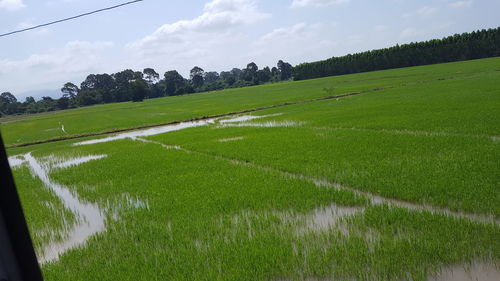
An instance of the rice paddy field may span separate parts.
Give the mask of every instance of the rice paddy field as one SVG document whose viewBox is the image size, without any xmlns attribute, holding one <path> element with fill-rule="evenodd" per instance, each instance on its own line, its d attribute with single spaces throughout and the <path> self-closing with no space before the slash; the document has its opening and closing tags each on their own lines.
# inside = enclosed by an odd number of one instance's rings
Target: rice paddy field
<svg viewBox="0 0 500 281">
<path fill-rule="evenodd" d="M 151 100 L 140 103 L 112 104 L 38 115 L 0 119 L 2 136 L 8 147 L 9 158 L 45 280 L 499 280 L 500 271 L 500 58 L 487 59 L 374 72 Z M 147 129 L 150 125 L 174 123 Z"/>
</svg>

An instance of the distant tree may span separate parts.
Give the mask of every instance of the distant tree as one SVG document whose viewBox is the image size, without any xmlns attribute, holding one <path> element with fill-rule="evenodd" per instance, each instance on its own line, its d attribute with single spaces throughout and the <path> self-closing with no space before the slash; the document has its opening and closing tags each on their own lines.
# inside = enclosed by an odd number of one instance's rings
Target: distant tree
<svg viewBox="0 0 500 281">
<path fill-rule="evenodd" d="M 202 86 L 204 82 L 204 70 L 201 68 L 197 66 L 195 66 L 190 72 L 190 76 L 192 83 L 195 88 L 198 88 Z"/>
<path fill-rule="evenodd" d="M 258 70 L 258 66 L 253 62 L 250 63 L 246 65 L 248 66 L 243 70 L 243 75 L 242 75 L 244 80 L 247 81 L 257 82 L 257 83 L 253 83 L 256 84 L 258 83 L 258 78 L 257 79 L 256 74 Z"/>
<path fill-rule="evenodd" d="M 229 71 L 223 71 L 221 72 L 220 73 L 219 78 L 223 80 L 225 80 L 232 76 L 233 76 L 231 72 Z"/>
<path fill-rule="evenodd" d="M 92 90 L 96 88 L 98 83 L 96 75 L 92 74 L 91 74 L 86 77 L 86 79 L 81 83 L 80 88 L 83 90 Z"/>
<path fill-rule="evenodd" d="M 266 66 L 262 70 L 258 70 L 256 74 L 257 79 L 259 83 L 266 83 L 270 81 L 271 79 L 271 72 L 270 68 Z"/>
<path fill-rule="evenodd" d="M 130 83 L 140 78 L 137 73 L 130 69 L 128 69 L 115 73 L 112 75 L 115 81 L 115 87 L 113 93 L 114 99 L 117 101 L 128 101 L 132 100 L 132 92 L 131 88 Z"/>
<path fill-rule="evenodd" d="M 242 78 L 243 72 L 242 70 L 237 68 L 233 68 L 230 72 L 233 76 L 234 79 L 237 80 L 243 79 Z"/>
<path fill-rule="evenodd" d="M 28 97 L 27 96 L 24 103 L 29 104 L 35 103 L 36 102 L 34 98 L 31 96 Z"/>
<path fill-rule="evenodd" d="M 40 111 L 53 111 L 58 109 L 57 102 L 57 101 L 50 97 L 46 96 L 45 96 L 38 102 L 37 102 Z"/>
<path fill-rule="evenodd" d="M 63 110 L 68 108 L 70 104 L 70 99 L 67 97 L 61 97 L 61 98 L 57 100 L 57 106 L 58 108 Z"/>
<path fill-rule="evenodd" d="M 137 76 L 136 77 L 136 72 L 135 72 L 130 69 L 127 69 L 113 74 L 112 77 L 114 78 L 115 82 L 115 86 L 118 88 L 127 88 L 129 85 L 129 83 L 135 80 Z"/>
<path fill-rule="evenodd" d="M 13 95 L 9 92 L 3 92 L 0 96 L 0 115 L 5 115 L 14 114 L 18 112 L 18 107 L 17 100 L 14 95 Z"/>
<path fill-rule="evenodd" d="M 136 102 L 140 102 L 144 100 L 145 96 L 146 96 L 147 90 L 145 83 L 141 80 L 138 79 L 131 83 L 132 93 L 132 101 Z"/>
<path fill-rule="evenodd" d="M 78 103 L 78 104 L 82 106 L 86 106 L 103 103 L 102 94 L 102 92 L 98 90 L 86 90 L 84 91 L 80 91 L 77 97 Z"/>
<path fill-rule="evenodd" d="M 254 74 L 258 71 L 258 66 L 253 62 L 252 62 L 248 64 L 247 65 L 246 69 L 250 72 Z"/>
<path fill-rule="evenodd" d="M 279 60 L 277 64 L 279 72 L 280 72 L 280 79 L 283 80 L 287 80 L 291 78 L 292 77 L 292 73 L 293 67 L 288 63 L 281 60 Z"/>
<path fill-rule="evenodd" d="M 273 76 L 274 76 L 278 77 L 280 73 L 279 72 L 278 68 L 277 67 L 273 67 L 271 70 L 272 77 Z"/>
<path fill-rule="evenodd" d="M 143 71 L 144 77 L 148 84 L 148 85 L 152 85 L 153 84 L 159 80 L 159 75 L 154 69 L 150 68 L 145 68 Z"/>
<path fill-rule="evenodd" d="M 12 94 L 9 92 L 4 92 L 0 94 L 0 101 L 5 102 L 3 103 L 9 104 L 17 102 L 17 98 Z"/>
<path fill-rule="evenodd" d="M 77 95 L 79 91 L 79 88 L 74 84 L 70 82 L 68 82 L 64 84 L 65 85 L 61 88 L 61 92 L 64 94 L 62 95 L 71 98 L 69 99 L 74 99 Z"/>
<path fill-rule="evenodd" d="M 182 94 L 184 93 L 184 89 L 186 85 L 185 79 L 175 70 L 171 70 L 173 71 L 167 71 L 164 75 L 166 90 L 166 94 L 170 96 L 173 95 L 177 95 Z"/>
<path fill-rule="evenodd" d="M 219 73 L 218 73 L 214 71 L 210 72 L 206 72 L 204 76 L 204 81 L 207 83 L 212 83 L 217 81 L 221 78 L 220 77 Z"/>
</svg>

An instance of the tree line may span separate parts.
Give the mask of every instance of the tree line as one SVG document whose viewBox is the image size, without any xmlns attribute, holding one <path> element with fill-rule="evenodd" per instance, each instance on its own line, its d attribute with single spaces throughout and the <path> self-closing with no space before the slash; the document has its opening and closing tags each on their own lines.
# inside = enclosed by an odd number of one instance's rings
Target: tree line
<svg viewBox="0 0 500 281">
<path fill-rule="evenodd" d="M 302 80 L 329 76 L 347 74 L 394 68 L 414 66 L 482 58 L 500 56 L 500 28 L 476 31 L 469 33 L 458 34 L 440 39 L 436 39 L 427 41 L 394 46 L 389 48 L 375 50 L 338 57 L 333 57 L 329 59 L 321 61 L 309 63 L 305 63 L 295 66 L 293 76 L 294 80 Z"/>
<path fill-rule="evenodd" d="M 279 60 L 276 67 L 259 69 L 255 63 L 251 62 L 244 69 L 234 68 L 229 71 L 216 72 L 212 71 L 205 72 L 202 68 L 196 66 L 191 69 L 189 79 L 185 78 L 175 70 L 165 72 L 162 77 L 152 68 L 147 68 L 142 71 L 125 70 L 112 74 L 90 74 L 79 86 L 71 82 L 66 83 L 61 87 L 62 97 L 56 100 L 50 97 L 43 97 L 38 102 L 32 97 L 27 97 L 24 102 L 17 101 L 16 97 L 9 92 L 0 93 L 0 116 L 16 114 L 35 113 L 66 109 L 99 104 L 129 101 L 139 102 L 145 99 L 156 98 L 167 96 L 172 96 L 232 88 L 243 87 L 288 80 L 292 79 L 292 64 Z"/>
</svg>

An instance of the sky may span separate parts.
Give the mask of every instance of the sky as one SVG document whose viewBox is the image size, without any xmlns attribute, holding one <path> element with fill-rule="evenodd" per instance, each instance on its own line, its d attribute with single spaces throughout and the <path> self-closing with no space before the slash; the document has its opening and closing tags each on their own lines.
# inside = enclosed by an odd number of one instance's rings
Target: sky
<svg viewBox="0 0 500 281">
<path fill-rule="evenodd" d="M 412 42 L 444 37 L 449 35 L 500 26 L 500 0 L 492 0 L 188 0 L 146 0 L 138 3 L 71 21 L 15 35 L 0 38 L 0 92 L 9 91 L 22 101 L 28 96 L 48 95 L 56 98 L 62 96 L 59 90 L 65 82 L 72 82 L 78 85 L 91 73 L 114 73 L 125 69 L 142 70 L 147 67 L 151 67 L 161 74 L 170 70 L 176 70 L 187 78 L 191 67 L 198 66 L 207 71 L 226 71 L 234 67 L 243 68 L 250 62 L 255 62 L 259 67 L 274 66 L 281 59 L 294 65 L 358 52 Z M 122 3 L 127 0 L 0 0 L 0 34 Z"/>
</svg>

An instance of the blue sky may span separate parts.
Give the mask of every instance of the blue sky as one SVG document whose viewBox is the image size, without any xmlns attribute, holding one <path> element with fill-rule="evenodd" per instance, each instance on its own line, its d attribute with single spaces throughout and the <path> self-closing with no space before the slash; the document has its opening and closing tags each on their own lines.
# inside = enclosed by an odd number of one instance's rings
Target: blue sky
<svg viewBox="0 0 500 281">
<path fill-rule="evenodd" d="M 43 94 L 59 97 L 58 89 L 68 80 L 78 85 L 89 73 L 111 73 L 129 68 L 137 70 L 152 66 L 161 74 L 174 68 L 187 77 L 189 70 L 195 65 L 207 70 L 223 71 L 236 67 L 242 68 L 253 60 L 259 67 L 274 66 L 279 59 L 295 64 L 405 43 L 443 37 L 452 34 L 500 26 L 500 1 L 494 0 L 307 0 L 170 0 L 147 0 L 129 6 L 41 29 L 7 37 L 0 38 L 0 92 L 9 91 L 22 100 L 28 95 L 39 96 Z M 0 0 L 0 33 L 6 32 L 125 2 L 124 0 Z"/>
</svg>

